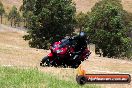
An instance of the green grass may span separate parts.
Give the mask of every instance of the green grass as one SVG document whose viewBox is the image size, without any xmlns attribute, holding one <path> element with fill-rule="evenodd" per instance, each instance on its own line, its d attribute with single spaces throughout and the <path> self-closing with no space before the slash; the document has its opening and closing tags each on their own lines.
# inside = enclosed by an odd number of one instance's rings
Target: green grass
<svg viewBox="0 0 132 88">
<path fill-rule="evenodd" d="M 73 81 L 69 81 L 61 80 L 55 76 L 53 76 L 50 74 L 48 74 L 40 72 L 36 69 L 20 69 L 13 67 L 0 67 L 0 88 L 97 88 L 97 86 L 93 85 L 85 84 L 87 85 L 81 86 L 76 83 L 76 81 L 72 82 Z"/>
</svg>

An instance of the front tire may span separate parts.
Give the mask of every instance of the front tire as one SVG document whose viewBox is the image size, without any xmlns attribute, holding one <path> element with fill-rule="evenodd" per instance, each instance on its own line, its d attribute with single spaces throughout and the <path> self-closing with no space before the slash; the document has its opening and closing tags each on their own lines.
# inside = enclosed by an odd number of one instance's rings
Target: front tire
<svg viewBox="0 0 132 88">
<path fill-rule="evenodd" d="M 50 64 L 49 57 L 47 56 L 43 58 L 40 64 L 40 66 L 50 66 Z"/>
</svg>

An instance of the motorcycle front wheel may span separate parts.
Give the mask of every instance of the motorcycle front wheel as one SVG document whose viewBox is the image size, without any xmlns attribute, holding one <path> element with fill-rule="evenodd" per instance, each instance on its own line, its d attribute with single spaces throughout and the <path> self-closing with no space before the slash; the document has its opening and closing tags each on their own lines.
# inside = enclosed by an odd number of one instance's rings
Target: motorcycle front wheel
<svg viewBox="0 0 132 88">
<path fill-rule="evenodd" d="M 44 57 L 40 63 L 40 66 L 50 66 L 50 64 L 49 57 L 47 56 L 45 57 Z"/>
</svg>

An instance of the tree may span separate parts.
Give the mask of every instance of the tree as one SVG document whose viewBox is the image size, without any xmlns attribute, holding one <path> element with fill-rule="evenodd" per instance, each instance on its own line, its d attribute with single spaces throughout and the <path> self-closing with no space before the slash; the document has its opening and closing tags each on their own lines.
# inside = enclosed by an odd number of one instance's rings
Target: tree
<svg viewBox="0 0 132 88">
<path fill-rule="evenodd" d="M 128 29 L 127 34 L 130 38 L 131 40 L 130 45 L 131 45 L 128 51 L 125 53 L 126 57 L 127 57 L 132 60 L 132 18 L 131 20 L 127 26 L 126 29 L 127 31 Z M 129 20 L 130 20 L 130 19 L 129 18 Z"/>
<path fill-rule="evenodd" d="M 80 13 L 76 15 L 77 28 L 79 28 L 81 33 L 82 30 L 83 32 L 84 26 L 85 28 L 87 24 L 89 19 L 88 13 L 85 14 L 85 13 L 80 12 Z"/>
<path fill-rule="evenodd" d="M 28 35 L 25 35 L 24 38 L 25 40 L 29 40 L 29 44 L 32 48 L 33 47 L 44 49 L 47 49 L 50 43 L 54 43 L 52 42 L 57 41 L 62 37 L 73 32 L 74 31 L 75 21 L 75 12 L 76 12 L 74 4 L 73 5 L 72 0 L 36 0 L 34 9 L 33 10 L 33 14 L 31 18 L 31 25 L 29 26 Z"/>
<path fill-rule="evenodd" d="M 24 19 L 24 26 L 27 27 L 30 25 L 31 17 L 33 14 L 34 13 L 32 13 L 34 8 L 35 2 L 35 0 L 23 0 L 23 4 L 21 6 L 19 10 L 21 11 Z"/>
<path fill-rule="evenodd" d="M 102 48 L 103 56 L 114 57 L 118 57 L 122 55 L 123 55 L 123 53 L 127 51 L 131 45 L 130 42 L 131 41 L 127 34 L 126 35 L 127 30 L 125 28 L 125 24 L 124 11 L 120 0 L 102 0 L 95 4 L 95 5 L 92 9 L 91 13 L 90 14 L 89 20 L 88 27 L 84 29 L 88 32 L 88 33 L 92 42 L 96 44 L 101 50 Z"/>
<path fill-rule="evenodd" d="M 18 12 L 17 11 L 16 17 L 14 21 L 15 28 L 16 26 L 20 27 L 21 17 L 20 13 Z"/>
<path fill-rule="evenodd" d="M 23 4 L 21 6 L 19 10 L 22 11 L 26 12 L 31 11 L 33 11 L 35 3 L 35 0 L 23 0 Z"/>
<path fill-rule="evenodd" d="M 2 17 L 5 12 L 2 2 L 0 0 L 0 11 L 1 21 L 1 25 L 2 23 Z"/>
<path fill-rule="evenodd" d="M 9 18 L 7 19 L 11 21 L 11 25 L 12 27 L 14 23 L 15 26 L 16 28 L 16 23 L 21 20 L 19 19 L 21 18 L 19 12 L 18 12 L 16 7 L 14 5 L 9 13 L 8 17 Z"/>
</svg>

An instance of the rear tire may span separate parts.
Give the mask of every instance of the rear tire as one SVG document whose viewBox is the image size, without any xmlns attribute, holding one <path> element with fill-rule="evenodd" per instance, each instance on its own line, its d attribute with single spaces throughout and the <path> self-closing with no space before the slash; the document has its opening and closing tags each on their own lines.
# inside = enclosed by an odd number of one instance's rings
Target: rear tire
<svg viewBox="0 0 132 88">
<path fill-rule="evenodd" d="M 72 68 L 78 68 L 81 63 L 81 61 L 77 61 L 79 62 L 74 62 L 72 66 Z"/>
<path fill-rule="evenodd" d="M 48 56 L 47 56 L 43 58 L 40 64 L 40 66 L 50 66 L 50 62 Z"/>
</svg>

